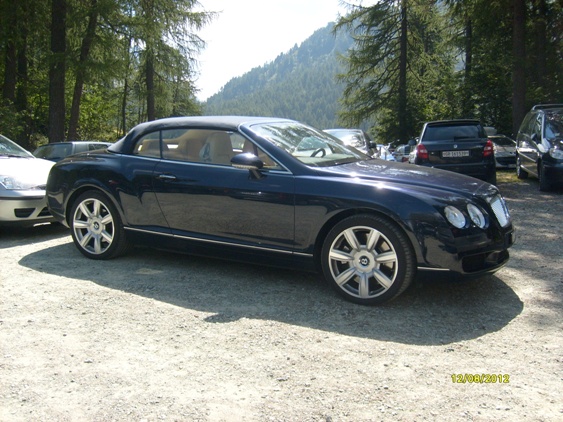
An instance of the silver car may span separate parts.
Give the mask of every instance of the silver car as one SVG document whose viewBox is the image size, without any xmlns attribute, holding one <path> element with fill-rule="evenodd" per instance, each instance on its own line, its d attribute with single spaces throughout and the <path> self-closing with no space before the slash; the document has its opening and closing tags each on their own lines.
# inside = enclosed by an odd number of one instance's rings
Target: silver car
<svg viewBox="0 0 563 422">
<path fill-rule="evenodd" d="M 499 168 L 516 168 L 516 142 L 510 138 L 504 135 L 494 135 L 489 137 L 493 144 L 496 167 Z"/>
<path fill-rule="evenodd" d="M 54 164 L 53 162 L 37 158 L 17 144 L 0 134 L 0 225 L 12 225 L 31 226 L 35 224 L 54 221 L 47 208 L 45 193 L 45 189 L 50 169 Z"/>
</svg>

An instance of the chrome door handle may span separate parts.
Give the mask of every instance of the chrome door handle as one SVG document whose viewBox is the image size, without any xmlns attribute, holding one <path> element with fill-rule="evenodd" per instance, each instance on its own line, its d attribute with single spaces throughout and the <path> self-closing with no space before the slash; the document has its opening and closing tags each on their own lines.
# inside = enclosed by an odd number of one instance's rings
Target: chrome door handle
<svg viewBox="0 0 563 422">
<path fill-rule="evenodd" d="M 176 176 L 168 174 L 159 174 L 157 177 L 158 179 L 168 181 L 173 181 L 177 180 Z"/>
</svg>

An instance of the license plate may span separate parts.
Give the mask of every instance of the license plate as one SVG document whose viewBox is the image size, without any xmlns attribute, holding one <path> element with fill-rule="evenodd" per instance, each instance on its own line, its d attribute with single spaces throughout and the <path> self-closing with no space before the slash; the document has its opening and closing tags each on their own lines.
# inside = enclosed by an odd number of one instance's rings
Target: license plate
<svg viewBox="0 0 563 422">
<path fill-rule="evenodd" d="M 470 151 L 466 150 L 463 150 L 459 151 L 445 151 L 442 153 L 442 157 L 466 157 L 470 156 Z"/>
</svg>

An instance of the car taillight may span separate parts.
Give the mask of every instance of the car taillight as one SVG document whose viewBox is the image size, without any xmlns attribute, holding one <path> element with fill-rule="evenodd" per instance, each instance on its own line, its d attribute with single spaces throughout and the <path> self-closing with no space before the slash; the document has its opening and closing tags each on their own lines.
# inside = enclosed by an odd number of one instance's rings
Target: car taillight
<svg viewBox="0 0 563 422">
<path fill-rule="evenodd" d="M 483 156 L 486 157 L 493 155 L 494 151 L 494 146 L 491 140 L 489 139 L 488 139 L 485 145 L 483 152 Z"/>
<path fill-rule="evenodd" d="M 428 160 L 429 157 L 428 152 L 424 145 L 422 144 L 418 144 L 416 148 L 416 154 L 417 158 L 424 160 Z"/>
</svg>

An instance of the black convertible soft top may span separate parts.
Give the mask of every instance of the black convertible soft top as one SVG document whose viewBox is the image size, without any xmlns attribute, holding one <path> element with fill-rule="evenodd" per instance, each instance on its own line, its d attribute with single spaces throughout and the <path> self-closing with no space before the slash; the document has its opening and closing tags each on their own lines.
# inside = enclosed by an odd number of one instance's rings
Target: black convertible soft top
<svg viewBox="0 0 563 422">
<path fill-rule="evenodd" d="M 236 131 L 242 125 L 279 121 L 291 121 L 286 119 L 271 117 L 241 116 L 187 116 L 185 117 L 174 117 L 161 119 L 140 124 L 135 127 L 130 131 L 120 140 L 111 146 L 108 150 L 115 153 L 122 153 L 126 154 L 131 152 L 135 142 L 138 137 L 148 133 L 169 128 L 177 128 L 183 126 L 187 128 L 213 129 L 229 131 Z"/>
</svg>

